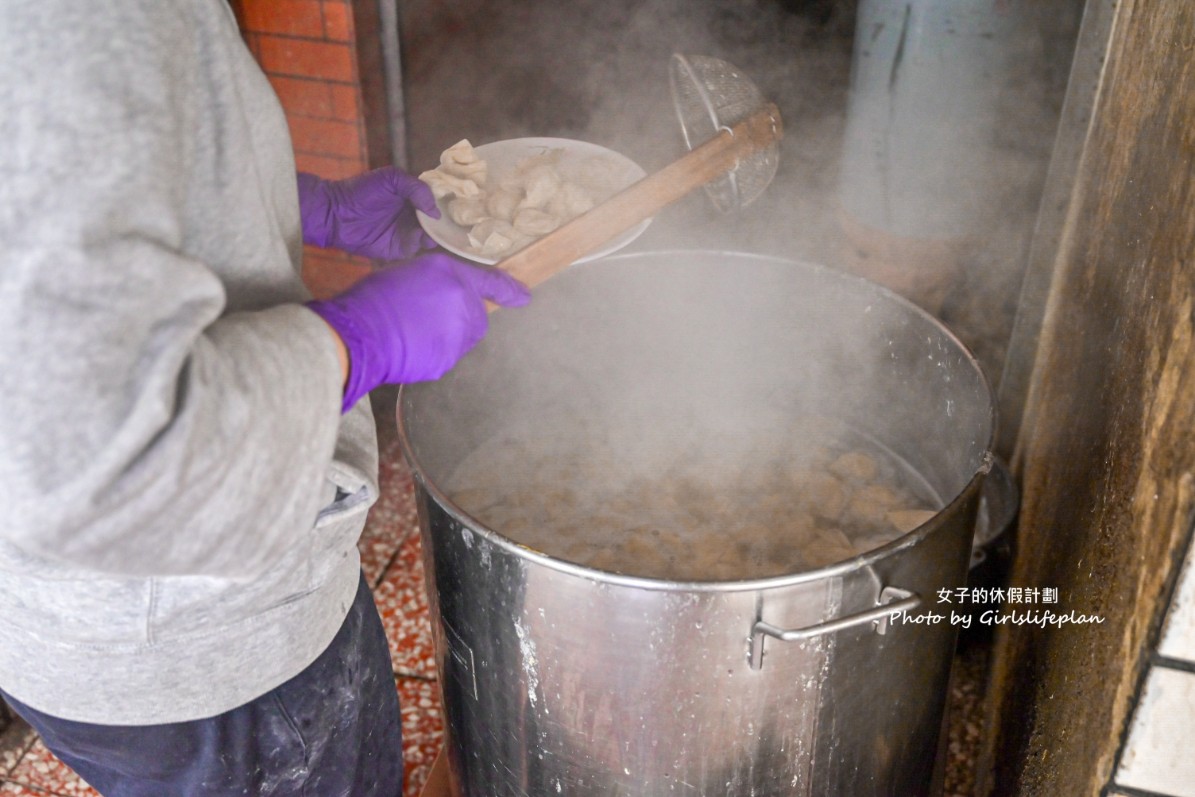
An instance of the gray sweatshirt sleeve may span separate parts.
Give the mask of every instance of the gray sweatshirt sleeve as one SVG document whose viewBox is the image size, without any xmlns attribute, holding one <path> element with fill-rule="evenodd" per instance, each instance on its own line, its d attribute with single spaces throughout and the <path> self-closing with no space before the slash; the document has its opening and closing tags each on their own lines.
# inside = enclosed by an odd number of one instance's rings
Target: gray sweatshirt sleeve
<svg viewBox="0 0 1195 797">
<path fill-rule="evenodd" d="M 197 4 L 118 0 L 100 4 L 43 0 L 5 5 L 6 23 L 0 27 L 0 365 L 0 536 L 33 555 L 113 575 L 193 574 L 248 578 L 268 566 L 287 545 L 304 544 L 316 518 L 339 427 L 340 380 L 332 339 L 321 319 L 296 302 L 305 296 L 295 273 L 298 232 L 293 163 L 282 117 L 260 73 L 255 76 L 228 16 L 186 13 Z"/>
</svg>

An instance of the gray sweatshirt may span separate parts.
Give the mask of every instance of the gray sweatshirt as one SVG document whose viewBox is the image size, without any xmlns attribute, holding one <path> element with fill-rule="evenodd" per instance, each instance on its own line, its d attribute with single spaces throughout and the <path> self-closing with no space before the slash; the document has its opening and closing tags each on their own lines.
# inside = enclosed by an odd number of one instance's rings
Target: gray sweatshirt
<svg viewBox="0 0 1195 797">
<path fill-rule="evenodd" d="M 202 718 L 239 706 L 297 674 L 331 642 L 355 593 L 360 573 L 356 542 L 376 490 L 376 443 L 367 401 L 341 419 L 339 372 L 331 336 L 321 320 L 299 304 L 308 297 L 299 278 L 301 243 L 293 154 L 281 106 L 246 48 L 225 0 L 2 0 L 0 32 L 0 687 L 35 708 L 68 719 L 106 724 L 146 724 Z"/>
</svg>

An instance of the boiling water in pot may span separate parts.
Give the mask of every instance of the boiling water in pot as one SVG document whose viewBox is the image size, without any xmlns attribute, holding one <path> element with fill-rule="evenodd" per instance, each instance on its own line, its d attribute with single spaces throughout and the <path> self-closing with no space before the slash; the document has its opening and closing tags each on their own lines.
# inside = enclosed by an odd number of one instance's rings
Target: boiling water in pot
<svg viewBox="0 0 1195 797">
<path fill-rule="evenodd" d="M 615 573 L 676 581 L 746 580 L 784 575 L 830 565 L 886 544 L 928 520 L 943 505 L 923 479 L 890 451 L 840 425 L 820 419 L 795 429 L 709 440 L 674 454 L 665 466 L 656 460 L 648 473 L 627 450 L 596 431 L 564 452 L 546 431 L 524 430 L 487 441 L 466 457 L 444 485 L 453 502 L 485 525 L 524 546 L 563 560 Z"/>
</svg>

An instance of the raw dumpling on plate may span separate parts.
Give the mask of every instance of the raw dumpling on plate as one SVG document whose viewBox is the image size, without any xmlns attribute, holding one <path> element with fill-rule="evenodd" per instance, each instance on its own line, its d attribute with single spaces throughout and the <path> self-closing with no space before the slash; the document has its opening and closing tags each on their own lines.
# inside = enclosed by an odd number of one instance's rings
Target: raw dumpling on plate
<svg viewBox="0 0 1195 797">
<path fill-rule="evenodd" d="M 518 211 L 513 220 L 513 226 L 514 230 L 525 235 L 537 237 L 550 233 L 560 225 L 561 220 L 549 212 L 535 208 L 525 208 Z"/>
<path fill-rule="evenodd" d="M 471 227 L 489 217 L 486 200 L 481 196 L 469 198 L 456 197 L 449 202 L 448 209 L 450 218 L 456 223 L 464 227 Z"/>
<path fill-rule="evenodd" d="M 533 208 L 542 209 L 561 188 L 563 181 L 555 166 L 548 164 L 542 164 L 521 173 L 524 197 L 519 204 L 519 208 Z"/>
<path fill-rule="evenodd" d="M 473 226 L 468 235 L 468 239 L 472 247 L 483 256 L 496 258 L 516 251 L 534 239 L 520 232 L 510 223 L 499 219 L 488 218 Z"/>
<path fill-rule="evenodd" d="M 486 210 L 490 216 L 511 222 L 523 197 L 522 189 L 509 185 L 500 185 L 499 187 L 487 193 L 485 201 Z"/>
<path fill-rule="evenodd" d="M 595 206 L 595 201 L 587 192 L 575 183 L 567 181 L 562 184 L 559 191 L 548 200 L 545 209 L 562 223 L 581 215 Z"/>
<path fill-rule="evenodd" d="M 454 177 L 471 180 L 480 187 L 485 187 L 487 178 L 487 163 L 479 157 L 467 138 L 462 140 L 441 154 L 439 170 Z"/>
<path fill-rule="evenodd" d="M 497 142 L 474 149 L 466 138 L 441 153 L 439 167 L 419 175 L 431 187 L 441 211 L 440 219 L 419 218 L 434 240 L 455 253 L 489 262 L 502 259 L 586 212 L 613 193 L 643 175 L 643 170 L 623 157 L 593 145 L 559 139 L 520 139 L 508 142 Z M 641 226 L 624 239 L 614 245 L 621 246 L 643 230 Z"/>
<path fill-rule="evenodd" d="M 430 187 L 436 199 L 442 199 L 446 197 L 453 196 L 464 198 L 474 198 L 482 195 L 481 187 L 474 180 L 451 175 L 437 169 L 424 172 L 418 177 Z"/>
</svg>

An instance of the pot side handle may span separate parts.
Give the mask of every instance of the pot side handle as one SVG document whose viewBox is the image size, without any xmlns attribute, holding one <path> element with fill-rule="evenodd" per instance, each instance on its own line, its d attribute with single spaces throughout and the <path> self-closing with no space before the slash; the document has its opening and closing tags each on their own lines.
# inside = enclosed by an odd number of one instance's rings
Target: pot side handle
<svg viewBox="0 0 1195 797">
<path fill-rule="evenodd" d="M 769 636 L 787 642 L 806 640 L 868 623 L 876 623 L 876 634 L 886 634 L 889 619 L 915 609 L 922 604 L 921 596 L 914 592 L 902 588 L 889 586 L 881 589 L 878 606 L 854 614 L 803 628 L 793 629 L 783 629 L 760 619 L 755 622 L 751 630 L 749 660 L 751 668 L 757 670 L 762 668 L 765 637 Z"/>
</svg>

